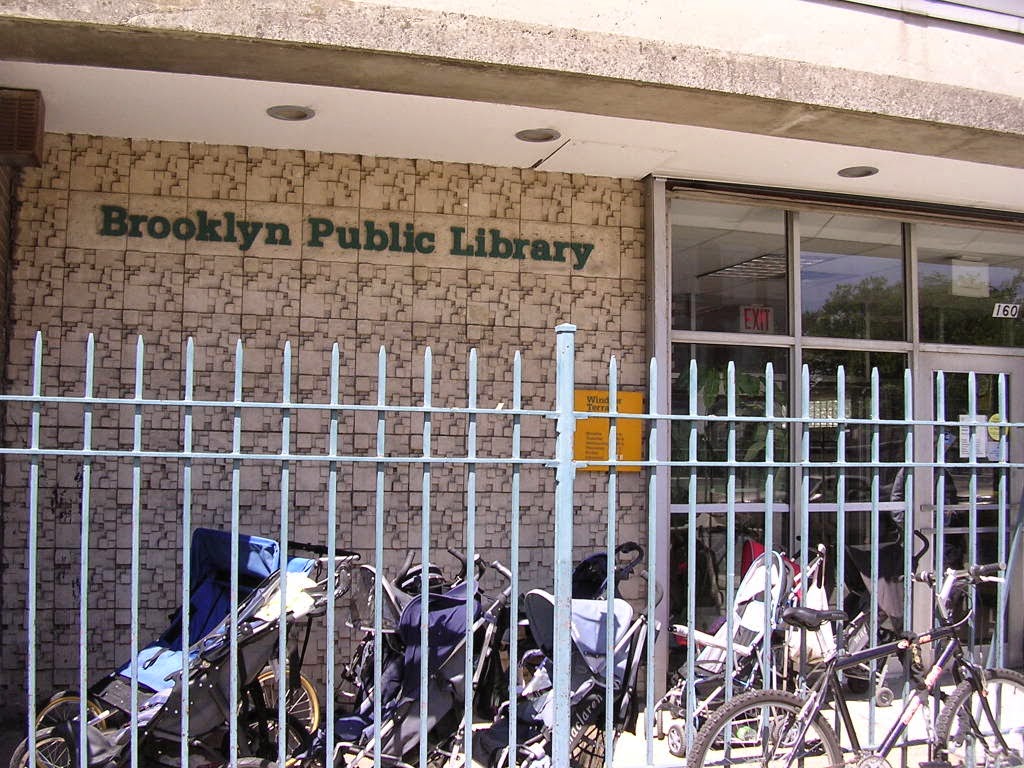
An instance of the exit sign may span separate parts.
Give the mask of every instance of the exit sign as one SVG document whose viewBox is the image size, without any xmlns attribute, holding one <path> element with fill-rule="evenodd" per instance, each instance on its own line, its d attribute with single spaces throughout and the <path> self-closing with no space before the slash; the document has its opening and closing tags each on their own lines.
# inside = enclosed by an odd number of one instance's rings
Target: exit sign
<svg viewBox="0 0 1024 768">
<path fill-rule="evenodd" d="M 770 333 L 774 331 L 774 311 L 772 307 L 764 306 L 743 306 L 740 308 L 741 322 L 741 328 L 743 332 L 764 333 Z"/>
</svg>

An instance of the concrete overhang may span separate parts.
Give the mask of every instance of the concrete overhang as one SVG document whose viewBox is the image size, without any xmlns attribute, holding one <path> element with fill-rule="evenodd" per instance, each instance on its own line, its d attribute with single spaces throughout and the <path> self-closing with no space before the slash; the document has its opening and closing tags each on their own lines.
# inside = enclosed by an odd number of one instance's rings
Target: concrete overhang
<svg viewBox="0 0 1024 768">
<path fill-rule="evenodd" d="M 557 110 L 883 150 L 1024 169 L 1024 99 L 1008 95 L 792 61 L 613 35 L 424 11 L 349 3 L 330 7 L 267 3 L 257 7 L 174 7 L 126 3 L 84 9 L 74 2 L 23 2 L 14 15 L 0 16 L 0 50 L 4 59 L 307 84 Z"/>
</svg>

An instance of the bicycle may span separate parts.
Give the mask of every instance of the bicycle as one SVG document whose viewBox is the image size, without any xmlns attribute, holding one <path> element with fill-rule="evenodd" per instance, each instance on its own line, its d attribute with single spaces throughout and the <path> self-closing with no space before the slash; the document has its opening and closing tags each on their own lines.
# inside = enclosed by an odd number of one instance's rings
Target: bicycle
<svg viewBox="0 0 1024 768">
<path fill-rule="evenodd" d="M 996 768 L 1024 765 L 1024 675 L 1005 669 L 984 670 L 969 658 L 958 634 L 974 613 L 969 609 L 958 619 L 951 618 L 949 604 L 956 590 L 994 578 L 1001 565 L 981 565 L 958 571 L 948 570 L 939 588 L 933 574 L 919 574 L 915 580 L 930 584 L 936 596 L 936 626 L 924 633 L 914 634 L 851 654 L 841 646 L 827 659 L 823 670 L 804 695 L 774 690 L 752 691 L 736 697 L 718 709 L 696 735 L 690 754 L 689 767 L 741 765 L 750 761 L 762 768 L 773 762 L 786 768 L 798 764 L 801 768 L 852 765 L 861 768 L 888 768 L 886 757 L 898 744 L 916 713 L 935 697 L 944 702 L 930 734 L 927 768 L 974 765 Z M 840 678 L 846 669 L 894 656 L 902 657 L 908 664 L 911 691 L 898 718 L 874 749 L 861 745 Z M 794 607 L 783 612 L 783 621 L 802 629 L 815 632 L 825 621 L 840 624 L 848 619 L 844 611 Z M 829 706 L 833 707 L 849 740 L 851 755 L 845 755 L 835 730 L 822 713 Z M 920 649 L 931 644 L 942 644 L 928 670 L 921 665 Z M 946 695 L 937 687 L 945 671 L 951 671 L 957 687 Z"/>
</svg>

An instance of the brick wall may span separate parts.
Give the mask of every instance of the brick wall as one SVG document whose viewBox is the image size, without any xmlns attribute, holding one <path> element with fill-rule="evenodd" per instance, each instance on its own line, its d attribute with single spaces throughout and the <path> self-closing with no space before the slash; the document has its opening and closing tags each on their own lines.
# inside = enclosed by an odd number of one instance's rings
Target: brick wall
<svg viewBox="0 0 1024 768">
<path fill-rule="evenodd" d="M 142 141 L 78 135 L 47 135 L 44 165 L 24 172 L 14 262 L 12 347 L 6 371 L 13 391 L 29 391 L 33 334 L 42 331 L 45 391 L 82 393 L 86 335 L 96 334 L 96 394 L 131 395 L 137 334 L 145 338 L 146 397 L 181 398 L 183 347 L 190 336 L 196 343 L 196 398 L 230 398 L 236 339 L 245 345 L 244 399 L 273 400 L 281 396 L 281 349 L 290 340 L 294 352 L 292 398 L 326 402 L 330 345 L 341 345 L 343 400 L 372 404 L 376 398 L 376 358 L 381 344 L 390 352 L 388 401 L 414 405 L 421 401 L 423 349 L 433 348 L 435 405 L 464 405 L 468 350 L 479 350 L 481 406 L 511 403 L 511 355 L 522 350 L 526 407 L 551 408 L 554 395 L 554 325 L 571 321 L 579 327 L 578 383 L 595 388 L 605 383 L 608 355 L 618 354 L 623 388 L 641 389 L 645 380 L 643 186 L 638 182 L 469 165 L 256 148 Z M 49 458 L 42 467 L 39 600 L 40 692 L 76 679 L 81 465 Z M 93 679 L 128 658 L 131 471 L 125 462 L 97 459 L 92 470 L 90 667 Z M 160 630 L 179 601 L 181 466 L 155 460 L 143 466 L 141 532 L 145 556 L 141 574 L 144 644 Z M 8 530 L 4 540 L 4 636 L 2 690 L 23 691 L 27 465 L 18 460 L 10 466 L 3 491 Z M 523 473 L 523 571 L 526 584 L 546 582 L 551 555 L 553 481 L 548 470 Z M 391 467 L 387 476 L 387 548 L 395 564 L 419 541 L 420 468 Z M 374 475 L 372 466 L 342 470 L 337 543 L 369 552 L 373 545 Z M 509 473 L 483 469 L 478 483 L 478 543 L 486 557 L 508 560 Z M 243 531 L 277 536 L 280 468 L 246 463 L 242 470 Z M 432 539 L 440 546 L 461 545 L 465 513 L 464 469 L 442 466 L 434 470 Z M 411 251 L 342 248 L 334 234 L 313 246 L 310 217 L 365 234 L 368 220 L 385 232 L 435 233 L 435 252 Z M 325 469 L 299 466 L 291 476 L 292 536 L 302 539 L 325 539 Z M 230 466 L 195 462 L 193 524 L 226 528 L 230 507 Z M 603 541 L 607 503 L 599 491 L 603 476 L 584 473 L 579 480 L 577 544 L 588 547 Z M 44 413 L 44 443 L 63 447 L 80 446 L 82 410 L 55 408 Z M 452 254 L 453 227 L 490 238 L 493 229 L 523 258 Z M 131 447 L 131 414 L 99 406 L 94 413 L 95 445 Z M 279 450 L 279 414 L 270 410 L 246 413 L 243 439 L 246 449 Z M 620 480 L 622 537 L 640 536 L 645 494 L 638 473 Z M 229 450 L 230 422 L 226 413 L 196 408 L 196 447 Z M 181 444 L 179 414 L 155 408 L 146 412 L 146 449 Z M 265 229 L 245 251 L 227 237 L 228 213 L 235 218 L 238 239 L 242 221 L 287 224 L 290 242 L 267 242 Z M 463 423 L 454 417 L 433 419 L 435 453 L 456 455 L 464 451 Z M 349 417 L 342 425 L 342 451 L 372 452 L 375 420 Z M 389 423 L 388 451 L 418 450 L 421 423 L 409 415 Z M 294 450 L 323 445 L 326 419 L 303 413 L 293 424 Z M 585 264 L 566 246 L 559 262 L 515 240 L 557 242 L 594 244 Z M 509 428 L 480 419 L 481 453 L 503 449 Z M 24 441 L 27 411 L 13 407 L 7 417 L 5 440 Z M 548 422 L 526 433 L 527 451 L 550 451 L 552 425 Z M 200 213 L 219 222 L 219 240 L 199 238 Z"/>
</svg>

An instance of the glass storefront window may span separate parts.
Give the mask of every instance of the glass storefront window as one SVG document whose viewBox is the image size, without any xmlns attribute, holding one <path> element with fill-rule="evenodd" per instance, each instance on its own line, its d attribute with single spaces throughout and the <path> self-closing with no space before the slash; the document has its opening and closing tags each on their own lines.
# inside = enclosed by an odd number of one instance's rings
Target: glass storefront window
<svg viewBox="0 0 1024 768">
<path fill-rule="evenodd" d="M 788 538 L 788 506 L 789 468 L 752 466 L 766 461 L 768 432 L 764 423 L 725 420 L 708 422 L 672 421 L 672 460 L 683 461 L 690 459 L 690 434 L 696 434 L 698 460 L 705 462 L 726 462 L 730 457 L 728 448 L 730 429 L 734 430 L 736 462 L 753 464 L 734 471 L 734 525 L 737 577 L 766 541 L 766 482 L 770 474 L 774 481 L 772 514 L 773 547 L 785 549 Z M 690 360 L 697 361 L 696 411 L 700 415 L 728 416 L 728 363 L 735 362 L 735 416 L 766 415 L 766 364 L 772 363 L 774 383 L 770 396 L 773 415 L 784 417 L 788 412 L 788 351 L 781 349 L 675 344 L 673 350 L 672 404 L 674 414 L 690 414 Z M 690 516 L 685 512 L 672 515 L 670 564 L 673 574 L 670 591 L 670 615 L 675 623 L 687 622 L 686 590 L 690 579 L 696 581 L 696 623 L 703 630 L 722 615 L 727 573 L 728 524 L 727 507 L 730 470 L 725 466 L 701 465 L 697 472 L 697 492 L 696 561 L 691 563 L 687 556 Z M 671 498 L 672 504 L 687 504 L 690 498 L 691 471 L 687 468 L 673 468 Z M 789 427 L 778 424 L 772 442 L 774 462 L 787 462 L 789 455 Z"/>
<path fill-rule="evenodd" d="M 838 367 L 843 366 L 845 377 L 845 416 L 854 419 L 871 419 L 871 370 L 877 367 L 879 375 L 879 418 L 883 420 L 899 420 L 904 418 L 904 373 L 908 360 L 904 354 L 863 351 L 810 350 L 804 350 L 803 359 L 809 370 L 810 384 L 809 414 L 815 419 L 838 414 Z M 867 425 L 853 425 L 845 433 L 845 461 L 866 464 L 863 468 L 846 468 L 844 500 L 848 505 L 844 524 L 848 543 L 856 545 L 870 541 L 870 519 L 868 511 L 875 471 L 871 465 L 871 448 L 875 429 Z M 839 470 L 831 466 L 810 470 L 808 500 L 810 505 L 812 540 L 830 544 L 836 539 Z M 815 463 L 834 462 L 839 459 L 837 425 L 826 422 L 813 425 L 809 430 L 810 460 Z M 883 425 L 878 428 L 879 461 L 898 463 L 905 461 L 905 440 L 907 428 L 901 425 Z M 899 469 L 893 467 L 879 470 L 879 502 L 899 504 L 898 493 L 892 493 Z M 880 542 L 897 539 L 901 510 L 894 507 L 880 513 Z"/>
<path fill-rule="evenodd" d="M 1024 301 L 1024 237 L 1018 232 L 919 224 L 915 230 L 918 257 L 920 337 L 925 342 L 996 346 L 1020 346 L 1024 341 L 1021 323 L 1021 305 Z"/>
<path fill-rule="evenodd" d="M 673 199 L 670 206 L 673 295 L 673 327 L 679 330 L 785 334 L 789 331 L 787 262 L 784 212 L 779 209 L 679 199 Z"/>
<path fill-rule="evenodd" d="M 806 336 L 856 339 L 905 340 L 905 289 L 901 226 L 898 222 L 872 218 L 804 211 L 800 213 L 801 284 L 803 331 Z"/>
<path fill-rule="evenodd" d="M 774 416 L 786 416 L 788 412 L 788 352 L 784 349 L 676 344 L 673 349 L 673 380 L 672 393 L 673 413 L 689 414 L 690 359 L 697 360 L 697 414 L 727 416 L 728 370 L 729 361 L 735 362 L 735 416 L 764 416 L 766 400 L 766 365 L 770 362 L 773 367 L 774 384 L 772 396 Z M 709 422 L 674 421 L 672 433 L 672 459 L 678 461 L 688 460 L 691 430 L 696 432 L 698 461 L 723 462 L 728 460 L 728 440 L 730 427 L 735 427 L 735 455 L 738 462 L 765 462 L 767 429 L 764 423 L 717 421 Z M 770 470 L 774 478 L 774 500 L 786 499 L 788 488 L 788 472 L 781 468 L 769 470 L 762 466 L 737 468 L 735 482 L 737 503 L 763 503 L 765 499 L 765 481 Z M 701 466 L 697 473 L 697 502 L 703 504 L 724 504 L 728 499 L 727 489 L 728 471 L 725 467 Z M 685 505 L 689 500 L 690 472 L 684 467 L 673 470 L 671 502 Z M 775 427 L 773 442 L 774 461 L 785 462 L 789 454 L 789 431 L 786 425 L 780 424 Z"/>
</svg>

